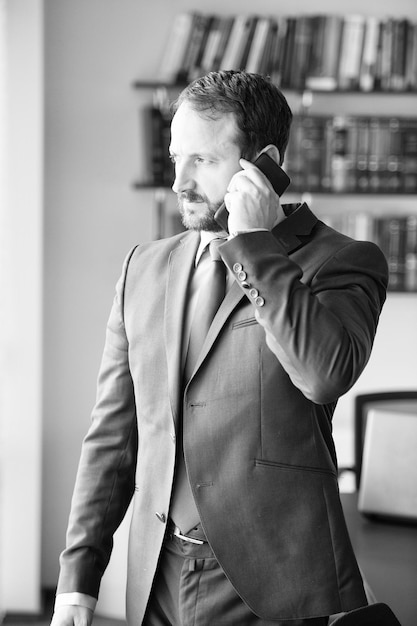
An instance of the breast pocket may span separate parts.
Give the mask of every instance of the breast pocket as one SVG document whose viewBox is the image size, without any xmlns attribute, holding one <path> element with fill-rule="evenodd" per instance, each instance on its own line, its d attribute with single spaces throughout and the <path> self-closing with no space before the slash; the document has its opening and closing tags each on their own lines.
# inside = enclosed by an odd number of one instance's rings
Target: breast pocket
<svg viewBox="0 0 417 626">
<path fill-rule="evenodd" d="M 254 325 L 258 325 L 258 323 L 255 317 L 251 317 L 245 319 L 234 321 L 232 325 L 232 330 L 236 330 L 250 326 Z"/>
</svg>

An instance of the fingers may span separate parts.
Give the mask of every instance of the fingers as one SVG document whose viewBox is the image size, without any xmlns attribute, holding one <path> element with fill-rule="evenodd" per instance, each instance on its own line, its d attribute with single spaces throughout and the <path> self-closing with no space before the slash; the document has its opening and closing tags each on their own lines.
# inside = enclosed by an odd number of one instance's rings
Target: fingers
<svg viewBox="0 0 417 626">
<path fill-rule="evenodd" d="M 240 159 L 240 164 L 242 169 L 233 176 L 229 184 L 228 189 L 229 192 L 240 191 L 242 188 L 242 184 L 247 186 L 249 182 L 257 187 L 258 187 L 265 183 L 266 178 L 260 170 L 251 162 L 244 159 Z"/>
</svg>

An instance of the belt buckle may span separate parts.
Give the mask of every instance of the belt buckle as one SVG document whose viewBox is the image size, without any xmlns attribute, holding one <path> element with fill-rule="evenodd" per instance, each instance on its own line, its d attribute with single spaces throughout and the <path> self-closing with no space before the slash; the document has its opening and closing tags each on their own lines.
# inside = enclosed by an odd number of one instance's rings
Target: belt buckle
<svg viewBox="0 0 417 626">
<path fill-rule="evenodd" d="M 176 537 L 186 542 L 192 543 L 198 545 L 203 545 L 205 541 L 183 535 L 180 530 L 175 524 L 173 527 L 172 534 Z"/>
</svg>

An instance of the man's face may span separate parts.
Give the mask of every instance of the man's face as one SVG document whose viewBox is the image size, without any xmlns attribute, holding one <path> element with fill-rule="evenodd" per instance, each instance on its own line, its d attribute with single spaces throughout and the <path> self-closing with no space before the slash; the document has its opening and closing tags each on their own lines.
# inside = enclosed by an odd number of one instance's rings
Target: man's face
<svg viewBox="0 0 417 626">
<path fill-rule="evenodd" d="M 214 218 L 215 213 L 222 203 L 229 183 L 233 175 L 240 170 L 239 161 L 241 153 L 236 141 L 238 132 L 233 113 L 225 113 L 215 120 L 207 119 L 192 109 L 188 103 L 182 103 L 175 114 L 171 126 L 171 135 L 170 154 L 175 166 L 175 179 L 172 189 L 178 195 L 179 208 L 184 226 L 188 229 L 197 230 L 217 231 L 221 230 Z"/>
</svg>

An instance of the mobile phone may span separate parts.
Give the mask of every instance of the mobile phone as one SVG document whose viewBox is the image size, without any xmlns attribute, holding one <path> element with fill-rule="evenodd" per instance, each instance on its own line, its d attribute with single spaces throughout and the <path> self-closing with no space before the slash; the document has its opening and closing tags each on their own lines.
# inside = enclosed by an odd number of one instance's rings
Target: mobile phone
<svg viewBox="0 0 417 626">
<path fill-rule="evenodd" d="M 291 180 L 281 167 L 266 153 L 262 153 L 253 163 L 264 173 L 271 183 L 276 193 L 281 196 L 288 186 Z M 228 233 L 228 218 L 229 214 L 227 210 L 224 201 L 215 214 L 215 219 L 220 226 Z"/>
</svg>

